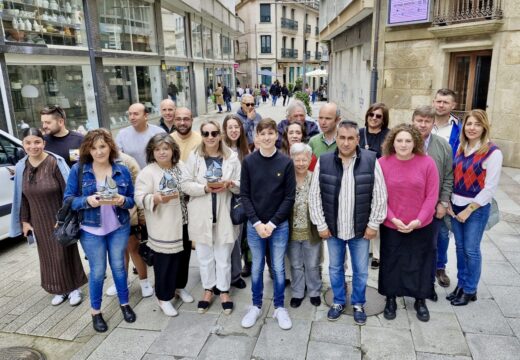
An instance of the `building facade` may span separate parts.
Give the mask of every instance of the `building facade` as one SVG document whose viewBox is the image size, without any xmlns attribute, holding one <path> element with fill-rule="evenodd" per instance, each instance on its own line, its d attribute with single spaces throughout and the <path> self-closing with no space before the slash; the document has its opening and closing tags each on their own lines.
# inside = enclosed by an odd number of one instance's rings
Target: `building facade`
<svg viewBox="0 0 520 360">
<path fill-rule="evenodd" d="M 239 78 L 243 83 L 252 85 L 263 84 L 269 85 L 276 79 L 285 84 L 294 84 L 297 78 L 302 77 L 304 73 L 320 68 L 323 53 L 319 41 L 319 30 L 318 1 L 278 1 L 242 0 L 237 4 L 236 9 L 238 16 L 245 21 L 245 30 L 243 35 L 239 37 L 235 45 L 236 49 L 236 59 L 239 64 Z M 319 86 L 319 79 L 306 79 L 312 88 Z M 271 73 L 275 76 L 270 76 L 267 72 Z"/>
<path fill-rule="evenodd" d="M 431 103 L 437 89 L 447 87 L 457 92 L 455 115 L 462 117 L 466 111 L 477 108 L 486 109 L 491 121 L 493 141 L 499 145 L 504 153 L 504 165 L 520 167 L 520 114 L 514 109 L 520 98 L 520 0 L 503 1 L 497 0 L 482 1 L 476 0 L 419 0 L 406 2 L 389 0 L 323 0 L 320 5 L 320 37 L 328 42 L 330 53 L 330 77 L 329 92 L 330 100 L 339 103 L 345 115 L 361 123 L 370 102 L 381 101 L 389 105 L 391 124 L 410 121 L 413 109 L 419 105 Z M 407 12 L 404 17 L 398 12 L 408 5 L 415 6 L 416 12 Z"/>
<path fill-rule="evenodd" d="M 159 102 L 168 96 L 176 101 L 178 105 L 190 107 L 195 115 L 214 109 L 209 96 L 218 81 L 234 89 L 234 40 L 243 30 L 243 23 L 235 14 L 233 1 L 201 0 L 48 0 L 21 1 L 2 1 L 0 43 L 0 91 L 2 99 L 0 107 L 0 128 L 18 136 L 24 125 L 39 126 L 39 110 L 47 105 L 59 105 L 67 111 L 68 127 L 89 129 L 103 127 L 115 130 L 128 125 L 127 110 L 130 104 L 141 101 L 148 108 L 152 120 L 159 118 Z"/>
</svg>

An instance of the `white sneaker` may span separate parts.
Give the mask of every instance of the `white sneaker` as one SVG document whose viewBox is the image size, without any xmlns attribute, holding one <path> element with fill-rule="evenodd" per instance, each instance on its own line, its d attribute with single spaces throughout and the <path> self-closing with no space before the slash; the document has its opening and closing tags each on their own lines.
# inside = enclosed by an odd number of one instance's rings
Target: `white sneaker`
<svg viewBox="0 0 520 360">
<path fill-rule="evenodd" d="M 248 307 L 248 311 L 241 321 L 241 326 L 245 328 L 250 328 L 250 327 L 254 326 L 257 320 L 261 315 L 262 314 L 262 310 L 256 306 L 252 305 Z"/>
<path fill-rule="evenodd" d="M 71 306 L 75 306 L 79 305 L 82 301 L 83 299 L 81 291 L 78 289 L 76 289 L 69 294 L 69 303 Z"/>
<path fill-rule="evenodd" d="M 158 300 L 158 304 L 161 309 L 166 316 L 174 317 L 178 315 L 178 313 L 177 311 L 171 303 L 170 301 L 162 301 Z"/>
<path fill-rule="evenodd" d="M 62 303 L 68 298 L 68 294 L 58 294 L 60 295 L 55 295 L 51 301 L 51 304 L 54 306 L 60 305 Z"/>
<path fill-rule="evenodd" d="M 105 293 L 108 296 L 116 296 L 117 294 L 117 290 L 115 286 L 115 284 L 114 284 L 107 288 L 107 289 Z M 129 281 L 127 284 L 128 289 L 129 287 L 130 289 L 131 284 Z"/>
<path fill-rule="evenodd" d="M 140 280 L 140 284 L 142 293 L 142 297 L 144 298 L 152 296 L 154 294 L 154 290 L 150 283 L 149 283 L 147 279 L 143 279 L 145 280 Z"/>
<path fill-rule="evenodd" d="M 176 295 L 185 303 L 190 303 L 194 302 L 194 299 L 191 294 L 188 293 L 184 288 L 182 289 L 177 289 L 176 291 Z"/>
<path fill-rule="evenodd" d="M 279 327 L 284 330 L 286 330 L 291 329 L 292 325 L 292 322 L 289 316 L 288 312 L 286 308 L 281 307 L 274 310 L 273 318 L 277 319 Z"/>
</svg>

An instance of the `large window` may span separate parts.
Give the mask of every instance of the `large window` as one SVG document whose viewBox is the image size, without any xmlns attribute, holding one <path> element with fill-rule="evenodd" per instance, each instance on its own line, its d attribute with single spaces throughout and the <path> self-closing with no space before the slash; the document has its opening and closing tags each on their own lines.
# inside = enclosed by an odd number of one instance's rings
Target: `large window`
<svg viewBox="0 0 520 360">
<path fill-rule="evenodd" d="M 261 48 L 261 52 L 262 54 L 271 53 L 271 36 L 269 35 L 261 35 L 260 38 Z"/>
<path fill-rule="evenodd" d="M 198 58 L 202 58 L 202 25 L 198 22 L 194 20 L 192 20 L 192 49 L 193 57 Z"/>
<path fill-rule="evenodd" d="M 231 58 L 233 53 L 232 48 L 232 43 L 229 36 L 222 35 L 222 54 L 224 59 L 226 59 L 226 60 Z"/>
<path fill-rule="evenodd" d="M 260 4 L 260 22 L 271 22 L 271 5 L 269 4 Z"/>
<path fill-rule="evenodd" d="M 145 0 L 98 0 L 99 24 L 101 46 L 107 49 L 143 52 L 157 52 L 153 3 Z"/>
<path fill-rule="evenodd" d="M 217 59 L 222 59 L 222 51 L 221 34 L 217 31 L 214 30 L 213 33 L 213 40 L 214 58 Z"/>
<path fill-rule="evenodd" d="M 202 39 L 204 58 L 208 59 L 212 59 L 213 58 L 212 37 L 212 33 L 211 28 L 203 24 L 202 29 Z"/>
<path fill-rule="evenodd" d="M 165 53 L 168 56 L 186 57 L 186 44 L 184 24 L 184 16 L 169 11 L 163 8 L 162 11 L 162 19 Z"/>
</svg>

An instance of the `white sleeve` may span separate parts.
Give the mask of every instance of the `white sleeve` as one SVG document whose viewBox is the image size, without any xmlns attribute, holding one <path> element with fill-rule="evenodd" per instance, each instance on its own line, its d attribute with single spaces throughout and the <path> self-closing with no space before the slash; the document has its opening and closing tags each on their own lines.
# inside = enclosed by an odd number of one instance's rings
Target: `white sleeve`
<svg viewBox="0 0 520 360">
<path fill-rule="evenodd" d="M 319 183 L 320 163 L 319 158 L 315 167 L 309 191 L 309 208 L 310 216 L 312 223 L 317 226 L 318 231 L 322 231 L 327 230 L 328 226 L 327 226 L 323 210 L 322 203 L 321 193 Z"/>
<path fill-rule="evenodd" d="M 498 187 L 499 182 L 500 178 L 503 159 L 503 155 L 501 151 L 497 149 L 484 161 L 483 166 L 486 170 L 485 186 L 477 195 L 474 199 L 474 202 L 478 203 L 480 206 L 484 206 L 490 203 Z"/>
</svg>

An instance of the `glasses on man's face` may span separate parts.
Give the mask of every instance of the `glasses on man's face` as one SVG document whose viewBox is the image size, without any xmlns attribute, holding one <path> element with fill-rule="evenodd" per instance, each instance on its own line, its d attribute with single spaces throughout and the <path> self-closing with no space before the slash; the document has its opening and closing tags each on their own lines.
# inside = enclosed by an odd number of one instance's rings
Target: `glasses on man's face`
<svg viewBox="0 0 520 360">
<path fill-rule="evenodd" d="M 253 103 L 243 103 L 241 104 L 247 107 L 253 107 L 256 105 Z"/>
<path fill-rule="evenodd" d="M 191 118 L 189 117 L 176 117 L 175 116 L 174 121 L 181 122 L 190 122 L 191 120 Z"/>
<path fill-rule="evenodd" d="M 368 115 L 373 118 L 380 120 L 384 117 L 383 116 L 382 114 L 377 114 L 373 112 L 370 112 Z"/>
<path fill-rule="evenodd" d="M 205 139 L 211 135 L 211 137 L 216 138 L 219 134 L 220 136 L 220 131 L 202 131 L 201 134 Z"/>
<path fill-rule="evenodd" d="M 65 112 L 60 106 L 56 105 L 52 106 L 46 107 L 45 108 L 41 110 L 40 114 L 43 115 L 48 115 L 52 114 L 57 113 L 59 114 L 61 118 L 65 119 Z"/>
</svg>

